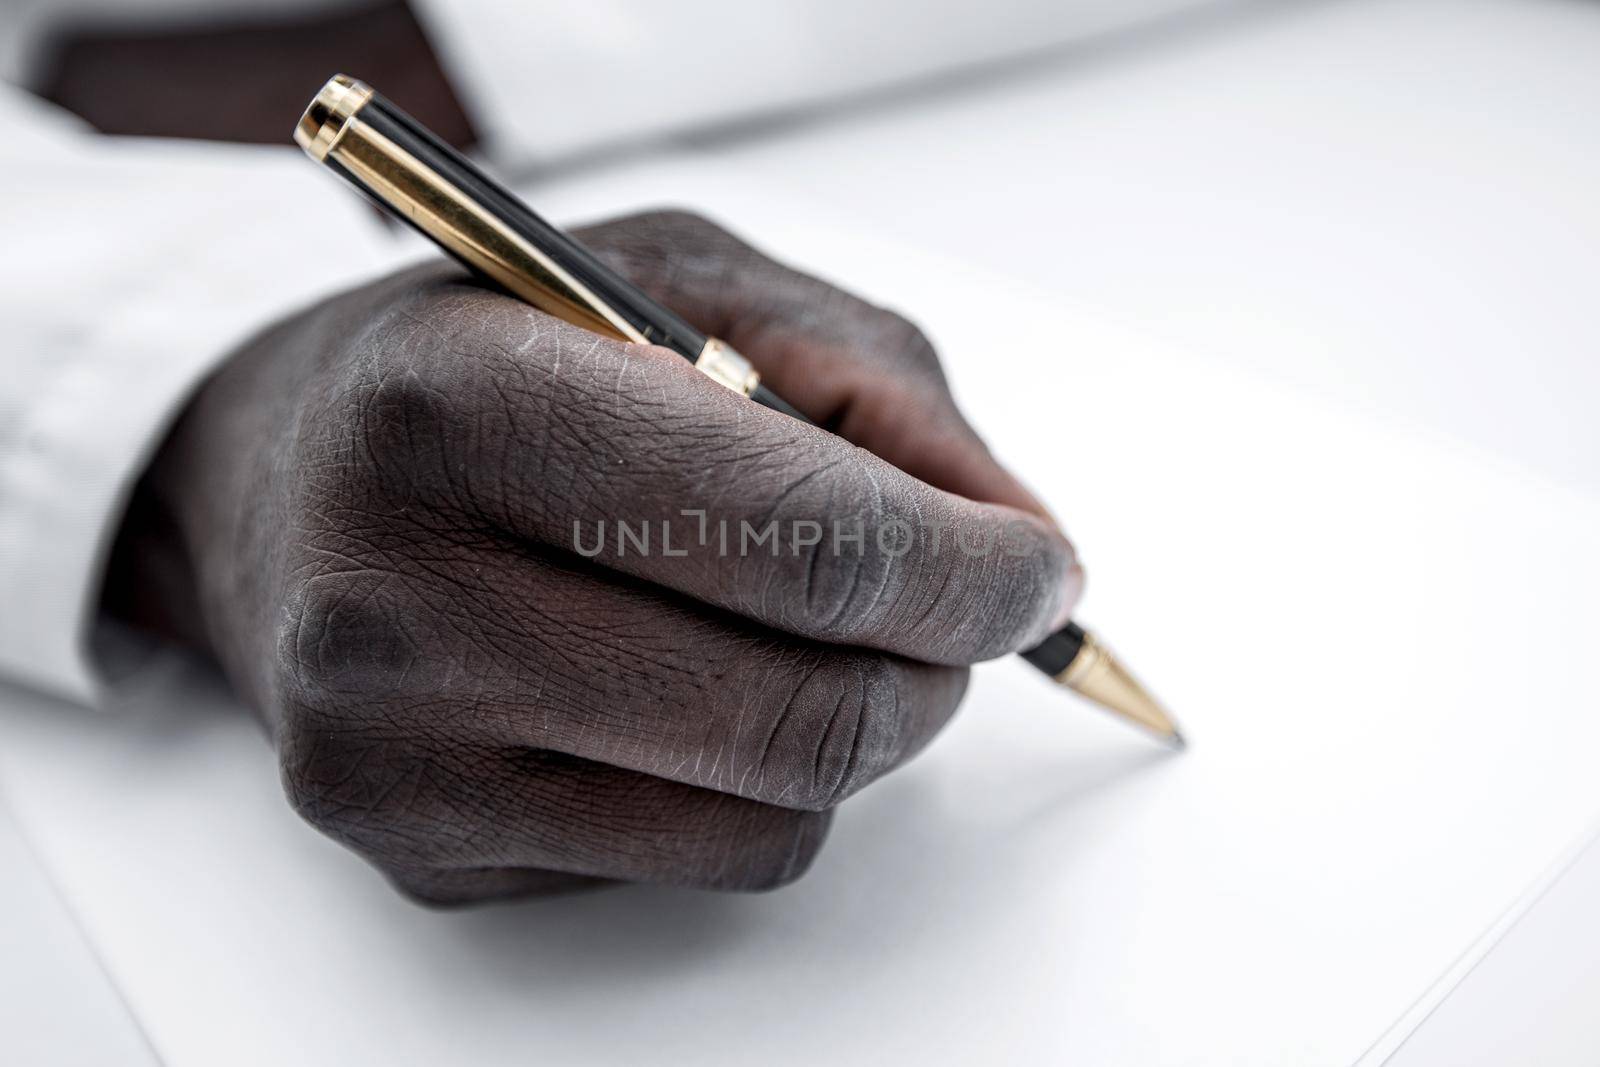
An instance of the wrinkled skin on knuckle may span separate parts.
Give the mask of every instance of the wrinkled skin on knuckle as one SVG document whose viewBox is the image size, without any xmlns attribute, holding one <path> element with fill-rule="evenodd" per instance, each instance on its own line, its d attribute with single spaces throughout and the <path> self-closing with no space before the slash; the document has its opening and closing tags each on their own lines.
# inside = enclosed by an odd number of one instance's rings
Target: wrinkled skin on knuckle
<svg viewBox="0 0 1600 1067">
<path fill-rule="evenodd" d="M 901 562 L 879 542 L 878 531 L 885 522 L 898 516 L 884 492 L 877 461 L 850 447 L 829 447 L 799 463 L 790 452 L 781 468 L 775 468 L 768 488 L 752 496 L 752 518 L 738 520 L 741 537 L 732 583 L 741 599 L 734 607 L 806 636 L 844 645 L 880 623 L 903 580 Z M 769 529 L 776 541 L 776 555 L 771 540 L 758 543 L 756 539 Z M 746 521 L 753 532 L 748 541 L 742 540 Z"/>
<path fill-rule="evenodd" d="M 373 451 L 397 455 L 425 491 L 421 501 L 460 521 L 482 521 L 560 546 L 571 544 L 571 521 L 596 500 L 610 500 L 609 517 L 625 503 L 661 509 L 674 502 L 648 491 L 657 479 L 680 476 L 684 454 L 722 445 L 701 423 L 698 407 L 708 386 L 677 355 L 608 340 L 492 293 L 463 286 L 438 298 L 430 321 L 460 325 L 442 343 L 423 334 L 424 348 L 393 353 L 375 363 L 393 372 L 368 374 L 367 393 L 391 393 L 393 402 L 365 404 L 372 416 L 362 424 Z M 627 518 L 660 518 L 651 513 Z"/>
<path fill-rule="evenodd" d="M 683 209 L 664 208 L 644 211 L 576 231 L 580 240 L 645 290 L 659 293 L 673 290 L 685 274 L 704 274 L 731 279 L 737 270 L 759 256 L 740 239 L 707 218 Z"/>
<path fill-rule="evenodd" d="M 370 705 L 370 715 L 380 715 L 385 700 L 399 698 L 403 682 L 434 656 L 426 636 L 413 628 L 414 598 L 403 592 L 404 581 L 395 573 L 391 552 L 370 548 L 368 542 L 347 536 L 337 538 L 343 550 L 316 557 L 315 570 L 304 571 L 285 591 L 276 650 L 281 692 L 285 698 L 307 707 Z"/>
<path fill-rule="evenodd" d="M 354 714 L 296 708 L 289 709 L 279 729 L 280 774 L 287 799 L 298 814 L 321 832 L 367 857 L 380 867 L 435 865 L 452 860 L 451 842 L 460 842 L 461 829 L 442 809 L 434 793 L 436 780 L 447 772 L 441 770 L 438 753 L 425 751 L 414 741 L 371 726 Z"/>
<path fill-rule="evenodd" d="M 634 521 L 678 519 L 678 508 L 694 505 L 666 487 L 675 487 L 688 495 L 696 466 L 714 467 L 728 443 L 706 427 L 700 406 L 706 384 L 675 354 L 663 366 L 661 350 L 628 350 L 604 341 L 574 346 L 571 339 L 563 340 L 558 374 L 551 368 L 542 369 L 540 440 L 525 442 L 508 483 L 522 488 L 519 495 L 532 503 L 519 517 L 521 528 L 540 530 L 551 544 L 571 545 L 572 522 L 577 516 Z"/>
<path fill-rule="evenodd" d="M 900 668 L 887 657 L 865 652 L 849 652 L 828 657 L 804 676 L 792 693 L 759 765 L 765 788 L 782 806 L 809 811 L 824 811 L 832 808 L 897 765 L 905 755 L 912 740 L 902 693 L 904 679 Z"/>
<path fill-rule="evenodd" d="M 860 449 L 826 447 L 803 464 L 790 457 L 780 485 L 754 510 L 753 528 L 775 527 L 779 549 L 774 556 L 770 542 L 740 541 L 732 584 L 739 598 L 732 607 L 793 632 L 835 644 L 860 644 L 906 651 L 933 662 L 958 664 L 991 658 L 1019 648 L 1045 624 L 1072 562 L 1066 542 L 1020 512 L 1009 525 L 1001 514 L 974 515 L 965 501 L 925 490 Z"/>
<path fill-rule="evenodd" d="M 308 822 L 380 863 L 403 861 L 434 862 L 443 837 L 433 785 L 442 762 L 465 759 L 466 746 L 454 742 L 446 729 L 428 729 L 404 683 L 427 653 L 405 622 L 402 601 L 387 591 L 393 577 L 372 571 L 346 571 L 308 581 L 289 598 L 278 637 L 278 670 L 275 700 L 279 756 L 284 787 L 291 804 Z"/>
<path fill-rule="evenodd" d="M 300 476 L 296 495 L 301 506 L 381 512 L 431 515 L 436 523 L 488 522 L 504 528 L 528 529 L 559 513 L 561 500 L 580 497 L 586 489 L 581 456 L 618 451 L 605 437 L 606 420 L 595 417 L 602 409 L 619 407 L 621 398 L 607 387 L 624 384 L 604 357 L 621 346 L 555 319 L 505 295 L 473 284 L 456 270 L 430 269 L 399 274 L 326 309 L 317 335 L 332 335 L 336 356 L 307 390 L 289 464 Z M 650 395 L 627 398 L 649 408 Z"/>
<path fill-rule="evenodd" d="M 942 546 L 938 554 L 921 556 L 921 567 L 928 571 L 917 582 L 932 595 L 915 603 L 916 618 L 908 623 L 934 662 L 971 663 L 992 659 L 1034 644 L 1044 636 L 1053 610 L 1063 592 L 1070 559 L 1064 552 L 1064 545 L 1033 521 L 1022 521 L 997 529 L 958 517 L 942 533 Z"/>
<path fill-rule="evenodd" d="M 516 704 L 524 717 L 538 714 L 547 661 L 563 630 L 538 597 L 549 584 L 514 581 L 507 545 L 493 539 L 479 543 L 400 523 L 379 524 L 372 530 L 326 529 L 311 537 L 293 554 L 281 595 L 276 646 L 278 689 L 304 703 L 327 702 L 385 720 L 388 726 L 445 743 L 494 737 L 492 718 L 480 710 L 484 701 Z"/>
<path fill-rule="evenodd" d="M 413 614 L 429 617 L 414 598 L 394 593 L 394 577 L 353 570 L 309 582 L 292 602 L 279 636 L 280 675 L 277 690 L 277 740 L 284 788 L 293 807 L 314 827 L 360 853 L 385 871 L 479 864 L 496 859 L 485 855 L 475 831 L 489 816 L 485 794 L 504 784 L 503 769 L 493 749 L 469 725 L 470 694 L 453 693 L 443 679 L 472 673 L 462 645 L 438 641 L 437 635 L 417 632 Z"/>
<path fill-rule="evenodd" d="M 994 571 L 986 583 L 985 612 L 987 641 L 978 642 L 973 651 L 973 659 L 989 659 L 1035 645 L 1048 634 L 1055 611 L 1066 594 L 1069 572 L 1078 568 L 1074 551 L 1064 539 L 1032 521 L 1009 525 L 999 539 L 1005 547 L 987 557 Z"/>
<path fill-rule="evenodd" d="M 725 620 L 637 580 L 542 553 L 527 583 L 507 588 L 497 579 L 467 594 L 459 622 L 466 644 L 484 647 L 484 663 L 459 672 L 450 694 L 474 702 L 475 716 L 486 736 L 558 750 L 581 751 L 603 761 L 657 773 L 698 755 L 696 727 L 712 732 L 727 689 L 747 657 L 762 655 L 760 637 L 729 631 Z M 663 707 L 704 709 L 687 722 L 663 714 Z"/>
<path fill-rule="evenodd" d="M 277 664 L 290 684 L 307 690 L 379 696 L 400 679 L 415 687 L 435 678 L 494 662 L 505 651 L 494 626 L 472 616 L 472 576 L 514 551 L 485 512 L 505 510 L 492 500 L 519 441 L 505 429 L 504 397 L 488 404 L 481 395 L 483 379 L 502 373 L 509 360 L 485 335 L 504 336 L 507 316 L 519 320 L 528 309 L 506 307 L 507 299 L 466 285 L 445 283 L 412 288 L 389 302 L 354 344 L 324 403 L 304 419 L 284 515 L 290 535 L 277 550 Z"/>
<path fill-rule="evenodd" d="M 306 419 L 301 455 L 315 485 L 320 469 L 330 467 L 334 476 L 326 481 L 358 494 L 354 504 L 382 504 L 393 510 L 416 504 L 461 511 L 483 473 L 504 468 L 507 438 L 499 432 L 507 399 L 495 387 L 514 371 L 517 362 L 504 348 L 520 327 L 524 344 L 538 345 L 547 324 L 543 317 L 503 296 L 447 276 L 405 289 L 370 314 L 363 327 L 347 340 L 345 354 L 327 388 L 328 401 Z"/>
<path fill-rule="evenodd" d="M 942 396 L 948 396 L 948 385 L 939 356 L 933 343 L 917 324 L 895 310 L 867 305 L 867 309 L 858 317 L 856 343 L 861 350 L 875 355 L 895 378 L 916 383 L 923 389 L 930 389 Z"/>
</svg>

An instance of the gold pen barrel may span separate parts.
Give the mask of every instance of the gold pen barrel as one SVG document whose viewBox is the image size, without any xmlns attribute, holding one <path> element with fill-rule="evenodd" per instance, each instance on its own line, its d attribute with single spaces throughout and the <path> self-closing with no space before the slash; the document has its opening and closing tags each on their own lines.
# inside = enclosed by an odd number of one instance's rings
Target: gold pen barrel
<svg viewBox="0 0 1600 1067">
<path fill-rule="evenodd" d="M 461 170 L 459 156 L 435 143 L 417 142 L 417 131 L 400 124 L 369 85 L 340 74 L 325 84 L 297 124 L 294 139 L 314 159 L 331 168 L 465 263 L 526 302 L 575 325 L 621 341 L 648 343 L 652 340 L 563 265 L 506 221 L 494 198 L 481 195 L 487 180 L 472 170 Z"/>
</svg>

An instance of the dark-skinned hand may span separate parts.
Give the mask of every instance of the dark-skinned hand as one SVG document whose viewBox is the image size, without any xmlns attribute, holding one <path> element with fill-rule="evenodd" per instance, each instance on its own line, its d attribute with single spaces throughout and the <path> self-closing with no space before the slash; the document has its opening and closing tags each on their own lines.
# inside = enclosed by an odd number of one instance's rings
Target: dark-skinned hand
<svg viewBox="0 0 1600 1067">
<path fill-rule="evenodd" d="M 903 318 L 778 264 L 696 216 L 663 211 L 580 230 L 579 238 L 666 305 L 751 358 L 769 385 L 833 434 L 760 407 L 705 378 L 674 352 L 602 339 L 482 286 L 445 263 L 407 271 L 336 297 L 270 329 L 236 353 L 193 399 L 142 482 L 116 557 L 115 597 L 207 650 L 272 730 L 289 801 L 314 825 L 366 857 L 406 892 L 430 902 L 463 902 L 619 879 L 736 890 L 775 887 L 801 875 L 821 847 L 835 805 L 916 754 L 956 710 L 972 663 L 1030 646 L 1066 617 L 1083 581 L 1069 544 L 1035 500 L 996 462 L 956 409 L 929 341 Z M 580 555 L 616 519 L 655 527 L 656 551 Z M 795 521 L 865 529 L 861 543 L 789 543 Z M 781 552 L 736 550 L 744 523 L 785 531 Z M 908 544 L 873 536 L 888 523 L 918 531 Z M 660 552 L 661 524 L 671 527 L 676 556 Z M 725 521 L 735 543 L 720 552 L 714 531 Z"/>
</svg>

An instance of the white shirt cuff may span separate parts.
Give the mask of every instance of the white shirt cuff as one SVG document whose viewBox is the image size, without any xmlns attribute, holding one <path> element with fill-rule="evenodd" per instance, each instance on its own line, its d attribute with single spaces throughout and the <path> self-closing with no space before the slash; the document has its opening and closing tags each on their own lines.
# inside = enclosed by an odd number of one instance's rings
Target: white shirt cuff
<svg viewBox="0 0 1600 1067">
<path fill-rule="evenodd" d="M 85 649 L 107 550 L 123 512 L 127 494 L 187 396 L 228 351 L 274 318 L 380 268 L 393 256 L 392 245 L 361 203 L 294 151 L 102 138 L 64 123 L 40 104 L 0 86 L 0 165 L 27 195 L 0 205 L 0 228 L 8 237 L 0 259 L 0 320 L 6 323 L 6 369 L 0 387 L 0 673 L 81 702 L 97 699 L 97 676 Z"/>
</svg>

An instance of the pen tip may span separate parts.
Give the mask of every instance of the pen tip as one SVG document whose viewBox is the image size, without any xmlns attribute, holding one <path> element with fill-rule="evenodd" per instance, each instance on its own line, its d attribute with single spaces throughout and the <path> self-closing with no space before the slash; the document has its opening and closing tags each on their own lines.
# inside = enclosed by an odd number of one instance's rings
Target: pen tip
<svg viewBox="0 0 1600 1067">
<path fill-rule="evenodd" d="M 1054 676 L 1056 681 L 1164 740 L 1174 751 L 1187 748 L 1186 739 L 1172 718 L 1095 636 L 1078 628 L 1070 647 L 1064 650 L 1069 664 Z M 1036 666 L 1043 666 L 1035 655 L 1051 651 L 1048 643 L 1028 654 Z"/>
</svg>

